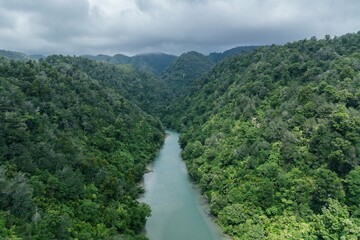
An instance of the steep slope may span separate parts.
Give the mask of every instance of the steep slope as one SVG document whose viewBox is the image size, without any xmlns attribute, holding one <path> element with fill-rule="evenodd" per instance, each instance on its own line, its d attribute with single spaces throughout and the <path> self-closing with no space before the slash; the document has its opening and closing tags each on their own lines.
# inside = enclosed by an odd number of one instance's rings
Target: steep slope
<svg viewBox="0 0 360 240">
<path fill-rule="evenodd" d="M 147 113 L 155 116 L 159 116 L 166 103 L 170 101 L 171 96 L 167 91 L 167 84 L 157 76 L 149 72 L 137 71 L 132 65 L 114 64 L 103 62 L 96 62 L 80 57 L 57 57 L 62 61 L 67 63 L 74 67 L 79 69 L 92 78 L 97 79 L 105 85 L 118 91 L 127 99 L 134 103 Z"/>
<path fill-rule="evenodd" d="M 172 119 L 180 101 L 189 93 L 190 88 L 196 79 L 211 69 L 215 64 L 206 56 L 200 53 L 192 51 L 192 52 L 184 53 L 171 64 L 161 76 L 161 78 L 166 86 L 163 90 L 168 97 L 169 101 L 165 101 L 165 108 L 162 108 L 160 117 L 164 125 L 168 127 L 172 128 L 174 120 Z M 180 111 L 176 113 L 181 114 Z"/>
<path fill-rule="evenodd" d="M 239 46 L 225 51 L 222 53 L 215 53 L 217 52 L 211 53 L 210 52 L 209 57 L 213 62 L 217 63 L 223 60 L 228 57 L 248 52 L 257 48 L 259 47 L 257 46 Z"/>
<path fill-rule="evenodd" d="M 190 52 L 182 55 L 170 64 L 164 73 L 160 76 L 152 74 L 148 71 L 137 71 L 131 64 L 113 64 L 105 62 L 95 62 L 81 57 L 75 58 L 63 57 L 62 61 L 66 61 L 67 63 L 71 64 L 77 68 L 79 68 L 90 76 L 101 81 L 108 86 L 116 88 L 127 98 L 138 105 L 142 109 L 148 113 L 162 119 L 165 124 L 168 125 L 167 116 L 170 114 L 167 112 L 173 109 L 168 107 L 174 102 L 178 102 L 180 98 L 187 94 L 193 81 L 202 74 L 210 69 L 214 64 L 208 57 L 196 52 Z M 116 55 L 112 58 L 118 57 L 124 60 L 126 56 L 122 55 Z"/>
<path fill-rule="evenodd" d="M 151 161 L 162 142 L 163 136 L 160 122 L 146 114 L 120 94 L 118 89 L 95 79 L 71 63 L 76 59 L 53 56 L 44 60 L 23 62 L 0 59 L 0 239 L 17 236 L 26 239 L 144 239 L 139 234 L 145 223 L 145 219 L 150 213 L 149 207 L 136 201 L 141 190 L 138 184 L 145 170 L 145 165 Z"/>
<path fill-rule="evenodd" d="M 238 239 L 358 239 L 360 235 L 360 95 L 360 32 L 332 39 L 328 36 L 323 40 L 310 39 L 279 46 L 263 47 L 249 53 L 226 60 L 217 66 L 208 74 L 200 78 L 192 89 L 192 93 L 180 105 L 177 111 L 183 113 L 172 118 L 176 127 L 182 131 L 181 143 L 184 150 L 183 155 L 191 175 L 200 185 L 211 204 L 211 210 L 226 233 Z"/>
<path fill-rule="evenodd" d="M 130 63 L 134 65 L 137 69 L 144 71 L 149 71 L 158 74 L 162 73 L 177 57 L 176 56 L 162 53 L 153 53 L 151 54 L 146 54 L 136 55 L 131 58 L 131 62 Z"/>
<path fill-rule="evenodd" d="M 173 62 L 172 62 L 166 70 L 162 75 L 162 77 L 168 83 L 170 88 L 179 93 L 181 93 L 187 86 L 191 85 L 194 80 L 202 74 L 211 69 L 215 65 L 209 58 L 202 54 L 197 52 L 192 51 L 192 52 L 185 53 L 183 54 Z"/>
<path fill-rule="evenodd" d="M 137 69 L 143 71 L 147 71 L 151 72 L 155 74 L 159 74 L 165 70 L 173 60 L 177 58 L 176 56 L 162 53 L 152 53 L 150 54 L 141 54 L 131 57 L 121 54 L 117 54 L 113 56 L 103 55 L 91 56 L 93 55 L 87 55 L 81 56 L 92 60 L 106 62 L 117 64 L 129 64 L 133 65 Z"/>
<path fill-rule="evenodd" d="M 0 50 L 0 57 L 4 57 L 9 59 L 22 61 L 35 60 L 39 60 L 40 58 L 44 58 L 44 56 L 40 55 L 27 55 L 23 53 L 14 51 L 2 50 Z"/>
<path fill-rule="evenodd" d="M 105 62 L 111 62 L 113 58 L 112 56 L 101 54 L 99 54 L 95 56 L 91 55 L 82 55 L 81 57 L 94 61 Z M 128 57 L 124 55 L 120 55 L 125 57 L 129 58 Z M 125 60 L 124 64 L 127 63 L 127 60 Z"/>
<path fill-rule="evenodd" d="M 91 56 L 92 55 L 82 56 L 88 59 L 103 62 L 98 64 L 76 58 L 77 67 L 79 67 L 91 76 L 104 81 L 112 86 L 117 86 L 121 92 L 148 113 L 160 118 L 164 124 L 169 127 L 173 127 L 173 120 L 171 116 L 175 116 L 173 112 L 182 107 L 177 105 L 181 99 L 189 93 L 190 88 L 195 80 L 200 76 L 208 71 L 214 66 L 216 62 L 230 56 L 244 53 L 257 48 L 250 46 L 248 47 L 239 47 L 228 50 L 222 53 L 213 53 L 208 56 L 202 54 L 194 51 L 182 54 L 180 57 L 164 54 L 144 54 L 131 57 L 121 54 L 114 55 L 113 57 L 105 55 Z M 135 70 L 140 70 L 140 73 Z"/>
</svg>

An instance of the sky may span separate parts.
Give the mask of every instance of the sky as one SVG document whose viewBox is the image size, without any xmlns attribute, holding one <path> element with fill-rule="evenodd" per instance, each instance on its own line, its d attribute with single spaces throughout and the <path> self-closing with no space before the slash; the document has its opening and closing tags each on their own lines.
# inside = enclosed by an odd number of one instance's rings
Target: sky
<svg viewBox="0 0 360 240">
<path fill-rule="evenodd" d="M 18 51 L 30 54 L 67 54 L 71 55 L 94 54 L 106 54 L 113 55 L 119 53 L 130 55 L 155 52 L 162 52 L 178 55 L 184 52 L 195 50 L 207 54 L 211 52 L 220 52 L 236 46 L 282 44 L 315 36 L 322 39 L 326 34 L 333 36 L 339 36 L 347 33 L 360 31 L 360 0 L 354 0 L 0 0 L 0 49 Z"/>
</svg>

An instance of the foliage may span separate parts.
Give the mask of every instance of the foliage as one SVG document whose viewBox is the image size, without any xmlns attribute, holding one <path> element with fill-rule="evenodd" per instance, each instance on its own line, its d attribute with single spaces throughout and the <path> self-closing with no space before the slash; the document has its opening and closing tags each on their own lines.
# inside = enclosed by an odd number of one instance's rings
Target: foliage
<svg viewBox="0 0 360 240">
<path fill-rule="evenodd" d="M 333 38 L 303 40 L 280 46 L 275 45 L 253 49 L 234 49 L 224 53 L 207 56 L 194 52 L 185 53 L 170 64 L 167 60 L 156 67 L 167 68 L 160 76 L 135 70 L 131 65 L 114 65 L 108 62 L 131 64 L 132 58 L 122 55 L 96 57 L 101 63 L 75 57 L 52 56 L 40 61 L 18 62 L 0 59 L 0 237 L 12 239 L 105 239 L 109 238 L 144 239 L 139 233 L 151 211 L 148 206 L 135 201 L 142 189 L 137 185 L 163 139 L 162 124 L 155 117 L 159 117 L 166 126 L 178 129 L 181 133 L 182 154 L 190 174 L 210 201 L 211 211 L 225 232 L 235 239 L 358 239 L 360 235 L 360 168 L 360 32 Z M 137 60 L 145 66 L 152 57 L 139 55 Z M 241 50 L 245 51 L 240 55 L 220 60 Z"/>
<path fill-rule="evenodd" d="M 336 239 L 358 239 L 360 235 L 360 226 L 356 224 L 355 220 L 349 217 L 349 213 L 346 207 L 341 205 L 337 200 L 329 199 L 329 206 L 322 208 L 322 214 L 315 216 L 315 220 L 314 224 L 316 231 L 316 235 L 321 239 L 329 240 Z"/>
<path fill-rule="evenodd" d="M 209 54 L 209 58 L 214 62 L 217 63 L 223 60 L 228 57 L 235 55 L 238 55 L 243 53 L 248 52 L 257 48 L 257 46 L 239 46 L 225 51 L 222 53 L 218 53 L 214 52 Z"/>
<path fill-rule="evenodd" d="M 117 84 L 111 85 L 106 77 L 101 78 L 98 72 L 110 70 L 107 66 L 86 61 L 79 63 L 79 58 L 52 56 L 45 60 L 21 62 L 12 61 L 4 59 L 0 59 L 0 231 L 1 237 L 29 239 L 109 239 L 110 237 L 141 238 L 140 233 L 150 212 L 149 207 L 136 201 L 142 189 L 137 185 L 145 171 L 145 167 L 153 158 L 163 139 L 163 131 L 160 122 L 142 111 L 124 96 L 127 90 L 122 88 L 124 79 L 117 78 Z M 97 74 L 84 70 L 93 67 Z M 122 76 L 127 77 L 123 69 Z"/>
<path fill-rule="evenodd" d="M 178 111 L 178 109 L 183 107 L 179 103 L 190 90 L 193 83 L 197 78 L 208 71 L 218 62 L 229 56 L 245 53 L 257 47 L 250 46 L 248 47 L 239 47 L 228 50 L 222 53 L 212 53 L 207 56 L 194 51 L 185 53 L 178 57 L 172 55 L 162 54 L 142 54 L 131 57 L 121 54 L 117 54 L 113 56 L 101 55 L 94 56 L 88 55 L 82 56 L 85 58 L 102 62 L 103 63 L 99 64 L 79 58 L 72 58 L 71 62 L 94 78 L 101 79 L 107 84 L 120 90 L 125 97 L 135 103 L 142 109 L 148 113 L 161 119 L 163 124 L 168 127 L 173 127 L 173 114 Z M 141 72 L 135 71 L 135 69 L 141 70 Z"/>
<path fill-rule="evenodd" d="M 169 127 L 173 127 L 173 119 L 171 118 L 171 114 L 177 111 L 178 105 L 180 100 L 184 98 L 189 91 L 195 79 L 199 77 L 203 74 L 208 71 L 214 66 L 214 62 L 208 57 L 204 55 L 197 52 L 191 51 L 193 52 L 184 53 L 174 61 L 171 64 L 161 76 L 161 77 L 164 82 L 166 87 L 163 91 L 165 91 L 166 95 L 170 96 L 169 100 L 165 102 L 165 106 L 162 108 L 160 117 L 164 125 Z"/>
<path fill-rule="evenodd" d="M 82 71 L 92 78 L 97 79 L 110 88 L 120 92 L 124 97 L 139 107 L 144 111 L 156 117 L 159 117 L 162 110 L 170 100 L 171 96 L 168 91 L 166 83 L 157 76 L 148 72 L 140 72 L 130 65 L 126 65 L 112 64 L 103 62 L 99 63 L 80 57 L 61 57 L 60 61 L 65 62 Z M 52 60 L 50 56 L 51 61 L 58 61 L 59 57 Z"/>
<path fill-rule="evenodd" d="M 96 61 L 107 62 L 115 64 L 131 64 L 137 69 L 141 71 L 148 71 L 155 74 L 159 74 L 163 72 L 169 65 L 173 61 L 177 58 L 176 56 L 162 53 L 154 53 L 150 54 L 141 54 L 131 57 L 121 54 L 117 54 L 113 56 L 101 55 L 94 56 L 88 55 L 84 55 L 83 57 Z"/>
<path fill-rule="evenodd" d="M 27 55 L 23 53 L 19 52 L 5 50 L 1 50 L 0 48 L 0 57 L 3 57 L 9 59 L 20 61 L 37 60 L 41 58 L 44 58 L 44 56 L 40 55 Z"/>
<path fill-rule="evenodd" d="M 12 51 L 4 50 L 0 50 L 0 57 L 2 57 L 10 59 L 22 61 L 26 61 L 31 59 L 32 58 L 23 53 Z"/>
<path fill-rule="evenodd" d="M 211 210 L 227 234 L 240 239 L 359 239 L 359 207 L 360 119 L 360 33 L 332 38 L 303 40 L 281 46 L 260 47 L 248 53 L 229 58 L 218 64 L 209 72 L 196 80 L 188 95 L 175 106 L 170 118 L 174 127 L 181 131 L 181 144 L 184 150 L 182 155 L 194 180 L 198 182 L 211 204 Z"/>
</svg>

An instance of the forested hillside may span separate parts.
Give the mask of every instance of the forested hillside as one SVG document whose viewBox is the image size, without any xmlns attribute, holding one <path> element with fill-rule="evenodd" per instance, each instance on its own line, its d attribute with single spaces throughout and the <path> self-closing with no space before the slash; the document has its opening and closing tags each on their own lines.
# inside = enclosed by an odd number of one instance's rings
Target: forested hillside
<svg viewBox="0 0 360 240">
<path fill-rule="evenodd" d="M 257 46 L 239 46 L 225 51 L 221 53 L 213 52 L 215 53 L 210 53 L 208 57 L 214 62 L 217 63 L 223 60 L 228 57 L 230 57 L 234 55 L 237 55 L 251 51 L 259 47 Z"/>
<path fill-rule="evenodd" d="M 12 51 L 6 50 L 0 50 L 0 57 L 4 57 L 10 59 L 21 61 L 36 60 L 40 59 L 45 57 L 41 55 L 27 55 L 23 53 L 19 52 Z"/>
<path fill-rule="evenodd" d="M 197 80 L 190 95 L 181 102 L 173 113 L 172 123 L 181 131 L 181 143 L 184 150 L 183 157 L 194 180 L 200 184 L 201 188 L 211 205 L 211 213 L 215 215 L 225 232 L 237 239 L 360 239 L 360 37 L 360 33 L 332 38 L 303 40 L 281 46 L 262 47 L 243 55 L 231 58 L 219 64 L 209 73 Z"/>
<path fill-rule="evenodd" d="M 149 206 L 136 201 L 141 190 L 138 184 L 144 173 L 146 164 L 152 160 L 163 140 L 163 132 L 161 123 L 141 110 L 121 94 L 120 90 L 125 83 L 120 83 L 126 79 L 125 69 L 123 78 L 114 79 L 113 88 L 105 79 L 97 80 L 98 73 L 91 75 L 80 68 L 78 59 L 53 56 L 44 60 L 23 62 L 0 59 L 0 224 L 0 239 L 143 239 L 140 233 L 150 212 Z M 90 62 L 83 62 L 81 68 L 91 67 Z"/>
<path fill-rule="evenodd" d="M 116 64 L 131 64 L 137 69 L 141 71 L 147 71 L 155 74 L 159 74 L 165 70 L 177 57 L 176 56 L 162 53 L 154 53 L 150 54 L 142 54 L 131 57 L 121 54 L 117 54 L 113 56 L 103 55 L 101 54 L 96 56 L 88 55 L 84 55 L 83 57 L 93 60 L 98 61 L 111 63 Z"/>
<path fill-rule="evenodd" d="M 165 86 L 162 91 L 164 95 L 169 97 L 165 99 L 164 106 L 161 110 L 159 117 L 160 117 L 164 125 L 168 127 L 173 127 L 173 122 L 172 118 L 173 114 L 176 110 L 182 99 L 188 94 L 191 87 L 195 80 L 203 74 L 210 70 L 215 64 L 210 58 L 204 55 L 197 52 L 189 52 L 183 54 L 172 63 L 165 71 L 161 76 L 162 81 L 164 82 Z M 176 112 L 181 115 L 183 112 Z"/>
<path fill-rule="evenodd" d="M 92 77 L 100 80 L 111 87 L 116 87 L 126 98 L 130 99 L 146 112 L 161 119 L 164 125 L 168 127 L 173 127 L 174 111 L 181 115 L 181 111 L 176 111 L 183 107 L 178 103 L 188 94 L 195 80 L 203 74 L 209 71 L 217 63 L 228 57 L 235 55 L 239 55 L 257 48 L 256 46 L 234 47 L 222 53 L 212 53 L 207 56 L 197 52 L 193 51 L 185 53 L 178 57 L 171 55 L 161 53 L 157 54 L 143 54 L 130 57 L 122 54 L 118 54 L 111 56 L 101 54 L 96 56 L 89 55 L 85 55 L 79 58 L 68 58 L 68 60 L 62 59 L 81 69 Z"/>
<path fill-rule="evenodd" d="M 119 92 L 127 99 L 134 103 L 149 114 L 155 116 L 159 116 L 166 103 L 170 102 L 172 96 L 169 92 L 167 85 L 162 79 L 150 72 L 136 70 L 132 65 L 126 64 L 113 64 L 105 62 L 97 62 L 86 59 L 82 57 L 75 57 L 55 56 L 54 62 L 58 61 L 65 62 L 75 68 L 79 69 L 90 77 L 99 81 L 106 86 Z M 52 57 L 47 58 L 52 60 Z"/>
<path fill-rule="evenodd" d="M 96 58 L 105 60 L 102 62 L 95 62 L 82 57 L 62 57 L 62 60 L 80 69 L 93 78 L 98 79 L 108 86 L 119 90 L 125 97 L 138 105 L 141 109 L 154 116 L 161 118 L 166 125 L 171 126 L 171 122 L 167 121 L 169 114 L 173 110 L 173 106 L 181 100 L 189 91 L 195 79 L 211 69 L 215 64 L 210 58 L 202 54 L 195 52 L 188 52 L 175 59 L 164 71 L 161 75 L 152 74 L 151 71 L 137 71 L 134 64 L 124 64 L 133 62 L 129 57 L 119 54 L 107 59 L 106 55 L 101 55 Z M 134 59 L 140 59 L 140 57 L 145 57 L 148 55 L 140 55 L 132 57 Z M 119 64 L 110 64 L 114 62 Z"/>
<path fill-rule="evenodd" d="M 116 54 L 112 56 L 101 54 L 95 56 L 91 55 L 82 55 L 83 58 L 100 62 L 106 62 L 116 64 L 131 64 L 138 70 L 145 72 L 150 72 L 157 75 L 162 75 L 168 76 L 174 75 L 175 79 L 170 78 L 172 81 L 182 79 L 184 76 L 186 80 L 198 77 L 200 73 L 209 70 L 208 65 L 213 65 L 228 57 L 245 53 L 257 48 L 257 46 L 240 46 L 225 51 L 221 53 L 213 52 L 206 56 L 200 53 L 194 51 L 182 54 L 180 57 L 174 55 L 162 53 L 155 53 L 141 54 L 130 57 L 123 54 Z"/>
<path fill-rule="evenodd" d="M 178 94 L 179 94 L 188 86 L 192 84 L 195 79 L 205 72 L 209 70 L 214 66 L 214 62 L 213 62 L 206 56 L 200 53 L 192 51 L 194 52 L 183 53 L 179 58 L 172 62 L 162 75 L 162 78 L 168 83 L 170 88 Z"/>
</svg>

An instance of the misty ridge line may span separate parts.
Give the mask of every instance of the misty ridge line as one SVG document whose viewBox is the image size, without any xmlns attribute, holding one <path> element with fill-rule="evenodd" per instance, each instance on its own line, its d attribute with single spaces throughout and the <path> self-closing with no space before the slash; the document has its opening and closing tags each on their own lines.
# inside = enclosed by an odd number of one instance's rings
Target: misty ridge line
<svg viewBox="0 0 360 240">
<path fill-rule="evenodd" d="M 249 51 L 254 49 L 259 46 L 239 46 L 225 51 L 220 53 L 216 52 L 213 52 L 207 55 L 194 51 L 184 53 L 179 56 L 163 53 L 151 53 L 139 54 L 132 56 L 128 56 L 124 54 L 116 54 L 112 56 L 103 54 L 93 55 L 80 55 L 80 57 L 83 57 L 93 61 L 104 62 L 115 64 L 131 64 L 137 69 L 141 71 L 146 71 L 151 72 L 158 75 L 165 71 L 170 65 L 172 63 L 177 59 L 188 54 L 193 54 L 197 55 L 202 58 L 206 58 L 215 64 L 221 61 L 227 57 Z M 28 55 L 24 53 L 14 51 L 4 50 L 0 50 L 0 57 L 2 56 L 11 59 L 23 61 L 45 59 L 46 56 L 39 54 Z"/>
</svg>

